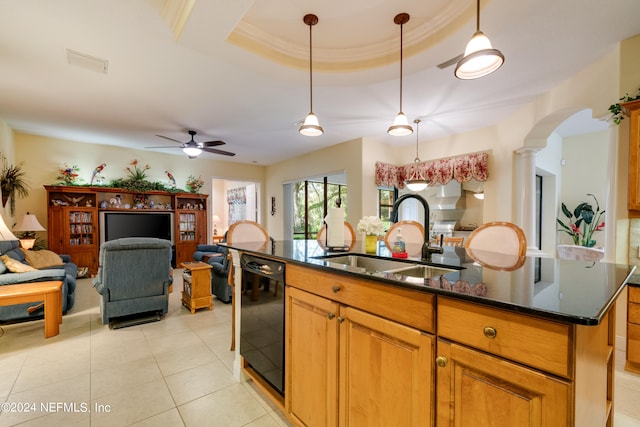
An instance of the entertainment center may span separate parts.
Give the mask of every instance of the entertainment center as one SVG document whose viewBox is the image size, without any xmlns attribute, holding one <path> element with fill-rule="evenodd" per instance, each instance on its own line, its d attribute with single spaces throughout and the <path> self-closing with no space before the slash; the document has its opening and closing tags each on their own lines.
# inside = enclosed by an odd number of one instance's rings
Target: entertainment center
<svg viewBox="0 0 640 427">
<path fill-rule="evenodd" d="M 191 261 L 197 245 L 207 242 L 207 195 L 181 192 L 154 191 L 138 192 L 117 188 L 94 186 L 54 186 L 46 185 L 48 210 L 48 246 L 53 252 L 69 254 L 73 262 L 80 267 L 88 267 L 90 274 L 97 274 L 100 243 L 122 237 L 156 237 L 171 241 L 175 251 L 175 261 L 177 265 L 183 262 Z"/>
</svg>

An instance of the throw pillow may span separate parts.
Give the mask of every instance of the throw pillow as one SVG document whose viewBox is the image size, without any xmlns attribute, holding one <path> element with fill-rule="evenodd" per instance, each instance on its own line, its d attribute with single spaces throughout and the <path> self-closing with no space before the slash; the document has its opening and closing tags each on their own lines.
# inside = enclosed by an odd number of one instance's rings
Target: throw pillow
<svg viewBox="0 0 640 427">
<path fill-rule="evenodd" d="M 27 265 L 22 263 L 12 258 L 7 255 L 2 255 L 0 258 L 6 266 L 9 271 L 16 273 L 20 273 L 25 272 L 37 270 L 29 265 Z"/>
<path fill-rule="evenodd" d="M 28 264 L 36 269 L 41 269 L 56 266 L 60 266 L 64 265 L 62 258 L 54 252 L 47 250 L 26 250 L 23 248 L 21 248 L 22 251 Z"/>
</svg>

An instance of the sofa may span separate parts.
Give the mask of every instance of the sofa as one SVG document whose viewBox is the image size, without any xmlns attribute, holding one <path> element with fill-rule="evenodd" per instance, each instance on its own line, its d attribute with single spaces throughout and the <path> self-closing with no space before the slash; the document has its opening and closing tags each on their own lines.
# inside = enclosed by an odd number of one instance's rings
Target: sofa
<svg viewBox="0 0 640 427">
<path fill-rule="evenodd" d="M 201 244 L 197 246 L 193 256 L 194 261 L 203 261 L 204 255 L 217 254 L 221 256 L 210 257 L 206 262 L 212 267 L 211 272 L 211 292 L 219 300 L 225 303 L 231 303 L 232 291 L 228 282 L 229 266 L 229 261 L 227 255 L 229 250 L 225 246 Z"/>
<path fill-rule="evenodd" d="M 103 324 L 119 323 L 124 317 L 143 317 L 153 313 L 157 321 L 168 312 L 169 288 L 172 283 L 171 261 L 172 257 L 171 242 L 163 239 L 139 237 L 130 237 L 106 241 L 100 247 L 98 272 L 92 284 L 100 295 L 100 308 Z"/>
<path fill-rule="evenodd" d="M 11 260 L 17 261 L 20 268 L 16 269 L 13 262 L 9 262 L 13 269 L 19 270 L 28 269 L 30 265 L 17 239 L 9 241 L 0 241 L 0 286 L 23 283 L 49 281 L 62 281 L 62 309 L 64 314 L 71 310 L 74 304 L 76 284 L 77 268 L 68 255 L 59 255 L 55 263 L 61 265 L 48 266 L 31 271 L 19 272 L 11 272 L 1 257 L 6 255 Z M 37 319 L 41 319 L 44 314 L 43 306 L 29 314 L 28 308 L 39 305 L 32 303 L 26 303 L 0 307 L 0 322 L 5 323 Z M 57 255 L 49 251 L 29 251 L 28 255 L 32 259 L 37 255 L 46 255 L 49 261 Z"/>
</svg>

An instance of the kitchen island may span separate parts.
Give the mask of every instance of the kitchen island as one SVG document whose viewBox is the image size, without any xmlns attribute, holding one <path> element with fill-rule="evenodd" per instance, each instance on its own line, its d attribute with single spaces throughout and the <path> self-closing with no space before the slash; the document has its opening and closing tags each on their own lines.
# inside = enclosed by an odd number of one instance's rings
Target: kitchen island
<svg viewBox="0 0 640 427">
<path fill-rule="evenodd" d="M 381 267 L 378 272 L 333 261 L 316 241 L 275 241 L 262 249 L 250 244 L 235 244 L 231 249 L 286 263 L 285 342 L 285 383 L 283 409 L 293 424 L 315 426 L 350 425 L 457 426 L 478 425 L 613 426 L 613 384 L 615 325 L 615 302 L 633 269 L 623 265 L 527 257 L 519 267 L 507 272 L 476 263 L 463 248 L 447 248 L 429 276 L 406 275 L 407 269 Z M 386 261 L 362 254 L 365 245 L 359 241 L 351 253 L 383 265 Z M 376 255 L 386 257 L 390 255 L 381 244 Z M 405 265 L 419 264 L 421 260 L 407 259 Z"/>
</svg>

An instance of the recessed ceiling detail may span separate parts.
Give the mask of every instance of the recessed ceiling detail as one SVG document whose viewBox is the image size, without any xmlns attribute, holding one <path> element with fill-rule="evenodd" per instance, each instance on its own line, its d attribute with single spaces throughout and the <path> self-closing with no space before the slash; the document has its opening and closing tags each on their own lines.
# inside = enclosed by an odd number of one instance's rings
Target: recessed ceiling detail
<svg viewBox="0 0 640 427">
<path fill-rule="evenodd" d="M 173 32 L 175 40 L 178 41 L 185 25 L 189 18 L 196 2 L 196 0 L 162 0 L 162 17 Z"/>
<path fill-rule="evenodd" d="M 323 27 L 314 32 L 314 69 L 324 72 L 343 72 L 364 70 L 397 62 L 399 37 L 393 18 L 398 12 L 399 5 L 379 0 L 360 0 L 341 3 L 344 14 L 335 15 L 335 5 L 318 4 L 316 10 L 310 11 L 323 17 Z M 308 46 L 302 43 L 306 39 L 294 23 L 301 20 L 305 13 L 293 4 L 287 9 L 283 8 L 282 0 L 265 0 L 254 3 L 227 38 L 228 42 L 278 63 L 295 68 L 305 69 L 308 64 Z M 412 22 L 406 26 L 404 35 L 405 55 L 409 57 L 434 46 L 472 20 L 475 15 L 475 2 L 466 0 L 440 0 L 429 2 L 412 1 L 403 2 L 402 9 L 411 14 Z M 281 14 L 275 15 L 272 10 L 277 10 Z M 458 52 L 450 52 L 454 57 Z M 326 3 L 338 3 L 332 0 Z"/>
</svg>

